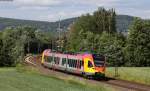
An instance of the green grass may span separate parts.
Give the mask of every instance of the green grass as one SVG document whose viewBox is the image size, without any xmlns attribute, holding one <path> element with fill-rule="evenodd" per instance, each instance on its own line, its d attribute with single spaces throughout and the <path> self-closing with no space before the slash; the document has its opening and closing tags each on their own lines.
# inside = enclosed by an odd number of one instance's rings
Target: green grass
<svg viewBox="0 0 150 91">
<path fill-rule="evenodd" d="M 78 81 L 69 80 L 67 81 L 55 78 L 55 77 L 46 76 L 38 73 L 30 72 L 20 72 L 21 70 L 18 71 L 18 68 L 0 68 L 0 91 L 112 91 L 111 88 L 106 86 L 106 88 L 104 85 L 100 86 L 92 86 L 84 84 L 78 83 Z"/>
<path fill-rule="evenodd" d="M 130 81 L 141 83 L 150 85 L 150 67 L 120 67 L 119 66 L 118 71 L 119 76 L 116 78 Z M 115 73 L 115 68 L 111 67 L 110 67 L 108 68 L 107 68 L 106 72 L 106 76 L 113 77 L 114 77 Z"/>
</svg>

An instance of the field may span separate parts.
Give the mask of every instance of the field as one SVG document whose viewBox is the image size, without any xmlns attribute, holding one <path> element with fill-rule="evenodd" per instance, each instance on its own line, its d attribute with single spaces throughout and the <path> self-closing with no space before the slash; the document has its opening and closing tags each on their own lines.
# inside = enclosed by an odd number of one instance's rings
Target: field
<svg viewBox="0 0 150 91">
<path fill-rule="evenodd" d="M 120 79 L 131 81 L 132 81 L 136 82 L 150 85 L 150 67 L 119 67 L 118 70 L 118 77 L 115 78 Z M 111 67 L 110 67 L 108 69 L 107 67 L 106 75 L 110 77 L 115 77 L 115 68 Z"/>
<path fill-rule="evenodd" d="M 21 72 L 19 71 L 15 68 L 0 68 L 0 91 L 111 91 L 109 87 L 99 86 L 91 86 L 72 81 L 67 81 L 55 78 L 56 77 L 51 77 L 43 75 L 38 73 L 32 72 Z"/>
</svg>

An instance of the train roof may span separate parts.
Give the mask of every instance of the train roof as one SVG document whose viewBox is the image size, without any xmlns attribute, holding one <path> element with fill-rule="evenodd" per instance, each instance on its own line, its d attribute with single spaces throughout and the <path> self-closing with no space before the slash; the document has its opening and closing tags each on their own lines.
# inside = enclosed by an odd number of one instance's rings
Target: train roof
<svg viewBox="0 0 150 91">
<path fill-rule="evenodd" d="M 78 53 L 68 52 L 63 53 L 61 52 L 51 51 L 50 49 L 46 49 L 43 53 L 45 54 L 43 55 L 49 56 L 53 56 L 53 55 L 61 57 L 66 57 L 75 59 L 73 58 L 77 59 L 75 58 L 79 59 L 83 59 L 81 58 L 86 57 L 92 58 L 95 57 L 93 58 L 98 57 L 103 57 L 101 56 L 105 57 L 103 55 L 99 54 L 94 54 L 86 52 L 82 53 Z"/>
<path fill-rule="evenodd" d="M 49 49 L 45 49 L 47 50 L 44 50 L 43 54 L 44 52 L 44 55 L 48 56 L 52 56 L 54 54 L 61 57 L 64 57 L 69 56 L 67 57 L 72 58 L 76 57 L 77 58 L 90 57 L 93 55 L 89 53 L 74 53 L 70 52 L 64 53 L 58 52 L 54 52 Z"/>
</svg>

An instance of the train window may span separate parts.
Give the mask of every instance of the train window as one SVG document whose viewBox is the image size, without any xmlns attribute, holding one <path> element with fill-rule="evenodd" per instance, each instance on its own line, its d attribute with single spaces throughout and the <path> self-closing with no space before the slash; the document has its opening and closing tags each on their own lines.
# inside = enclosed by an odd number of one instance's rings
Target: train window
<svg viewBox="0 0 150 91">
<path fill-rule="evenodd" d="M 77 60 L 75 60 L 75 64 L 74 65 L 76 69 L 77 66 Z"/>
<path fill-rule="evenodd" d="M 54 62 L 56 65 L 57 61 L 57 58 L 55 56 L 54 58 Z"/>
<path fill-rule="evenodd" d="M 94 63 L 96 67 L 103 67 L 105 64 L 105 56 L 97 54 L 93 54 Z"/>
<path fill-rule="evenodd" d="M 81 66 L 84 66 L 84 61 L 82 60 L 80 60 L 81 64 Z"/>
<path fill-rule="evenodd" d="M 71 67 L 71 58 L 69 61 L 69 67 Z"/>
<path fill-rule="evenodd" d="M 70 59 L 68 59 L 68 63 L 67 63 L 70 67 L 69 63 Z"/>
<path fill-rule="evenodd" d="M 72 60 L 70 58 L 70 67 L 72 67 Z"/>
<path fill-rule="evenodd" d="M 72 59 L 72 67 L 74 67 L 74 59 Z"/>
<path fill-rule="evenodd" d="M 74 67 L 74 59 L 72 59 L 72 67 Z"/>
<path fill-rule="evenodd" d="M 80 59 L 79 63 L 80 61 L 80 66 L 79 66 L 81 70 L 82 62 Z"/>
<path fill-rule="evenodd" d="M 70 58 L 68 62 L 69 66 L 70 67 L 71 67 L 70 62 Z"/>
<path fill-rule="evenodd" d="M 65 63 L 66 65 L 66 58 L 62 58 L 62 63 L 63 67 Z"/>
<path fill-rule="evenodd" d="M 73 67 L 73 60 L 71 58 L 71 67 Z"/>
<path fill-rule="evenodd" d="M 76 60 L 73 60 L 73 66 L 75 69 L 76 63 L 75 65 Z"/>
<path fill-rule="evenodd" d="M 71 58 L 69 61 L 69 67 L 71 67 Z"/>
<path fill-rule="evenodd" d="M 70 59 L 70 67 L 72 67 L 72 59 Z"/>
<path fill-rule="evenodd" d="M 59 64 L 60 60 L 59 56 L 58 58 L 57 56 L 57 64 Z"/>
<path fill-rule="evenodd" d="M 54 62 L 55 64 L 59 64 L 60 58 L 58 57 L 54 57 Z"/>
<path fill-rule="evenodd" d="M 75 68 L 78 68 L 78 60 L 76 60 Z"/>
<path fill-rule="evenodd" d="M 90 68 L 94 66 L 92 64 L 89 60 L 88 62 L 88 67 Z"/>
<path fill-rule="evenodd" d="M 46 55 L 44 58 L 45 62 L 48 62 L 48 57 Z"/>
<path fill-rule="evenodd" d="M 76 60 L 72 59 L 68 59 L 69 68 L 70 67 L 76 68 Z"/>
<path fill-rule="evenodd" d="M 79 60 L 75 60 L 75 69 L 77 65 L 77 61 Z"/>
<path fill-rule="evenodd" d="M 68 64 L 70 68 L 71 66 L 71 59 L 68 59 Z"/>
<path fill-rule="evenodd" d="M 80 68 L 80 61 L 78 60 L 77 64 L 77 68 Z"/>
<path fill-rule="evenodd" d="M 53 61 L 53 57 L 51 56 L 50 55 L 47 59 L 48 62 L 52 62 Z"/>
<path fill-rule="evenodd" d="M 72 63 L 72 67 L 75 68 L 74 66 L 75 60 L 73 58 Z"/>
<path fill-rule="evenodd" d="M 74 67 L 74 60 L 72 58 L 72 67 Z"/>
</svg>

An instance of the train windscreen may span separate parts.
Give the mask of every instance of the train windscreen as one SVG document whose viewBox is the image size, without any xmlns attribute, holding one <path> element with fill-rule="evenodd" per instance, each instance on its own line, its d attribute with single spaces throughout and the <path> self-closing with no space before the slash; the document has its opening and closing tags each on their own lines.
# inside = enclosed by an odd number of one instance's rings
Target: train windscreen
<svg viewBox="0 0 150 91">
<path fill-rule="evenodd" d="M 103 67 L 105 63 L 105 57 L 101 55 L 97 54 L 93 54 L 94 63 L 96 67 Z"/>
</svg>

